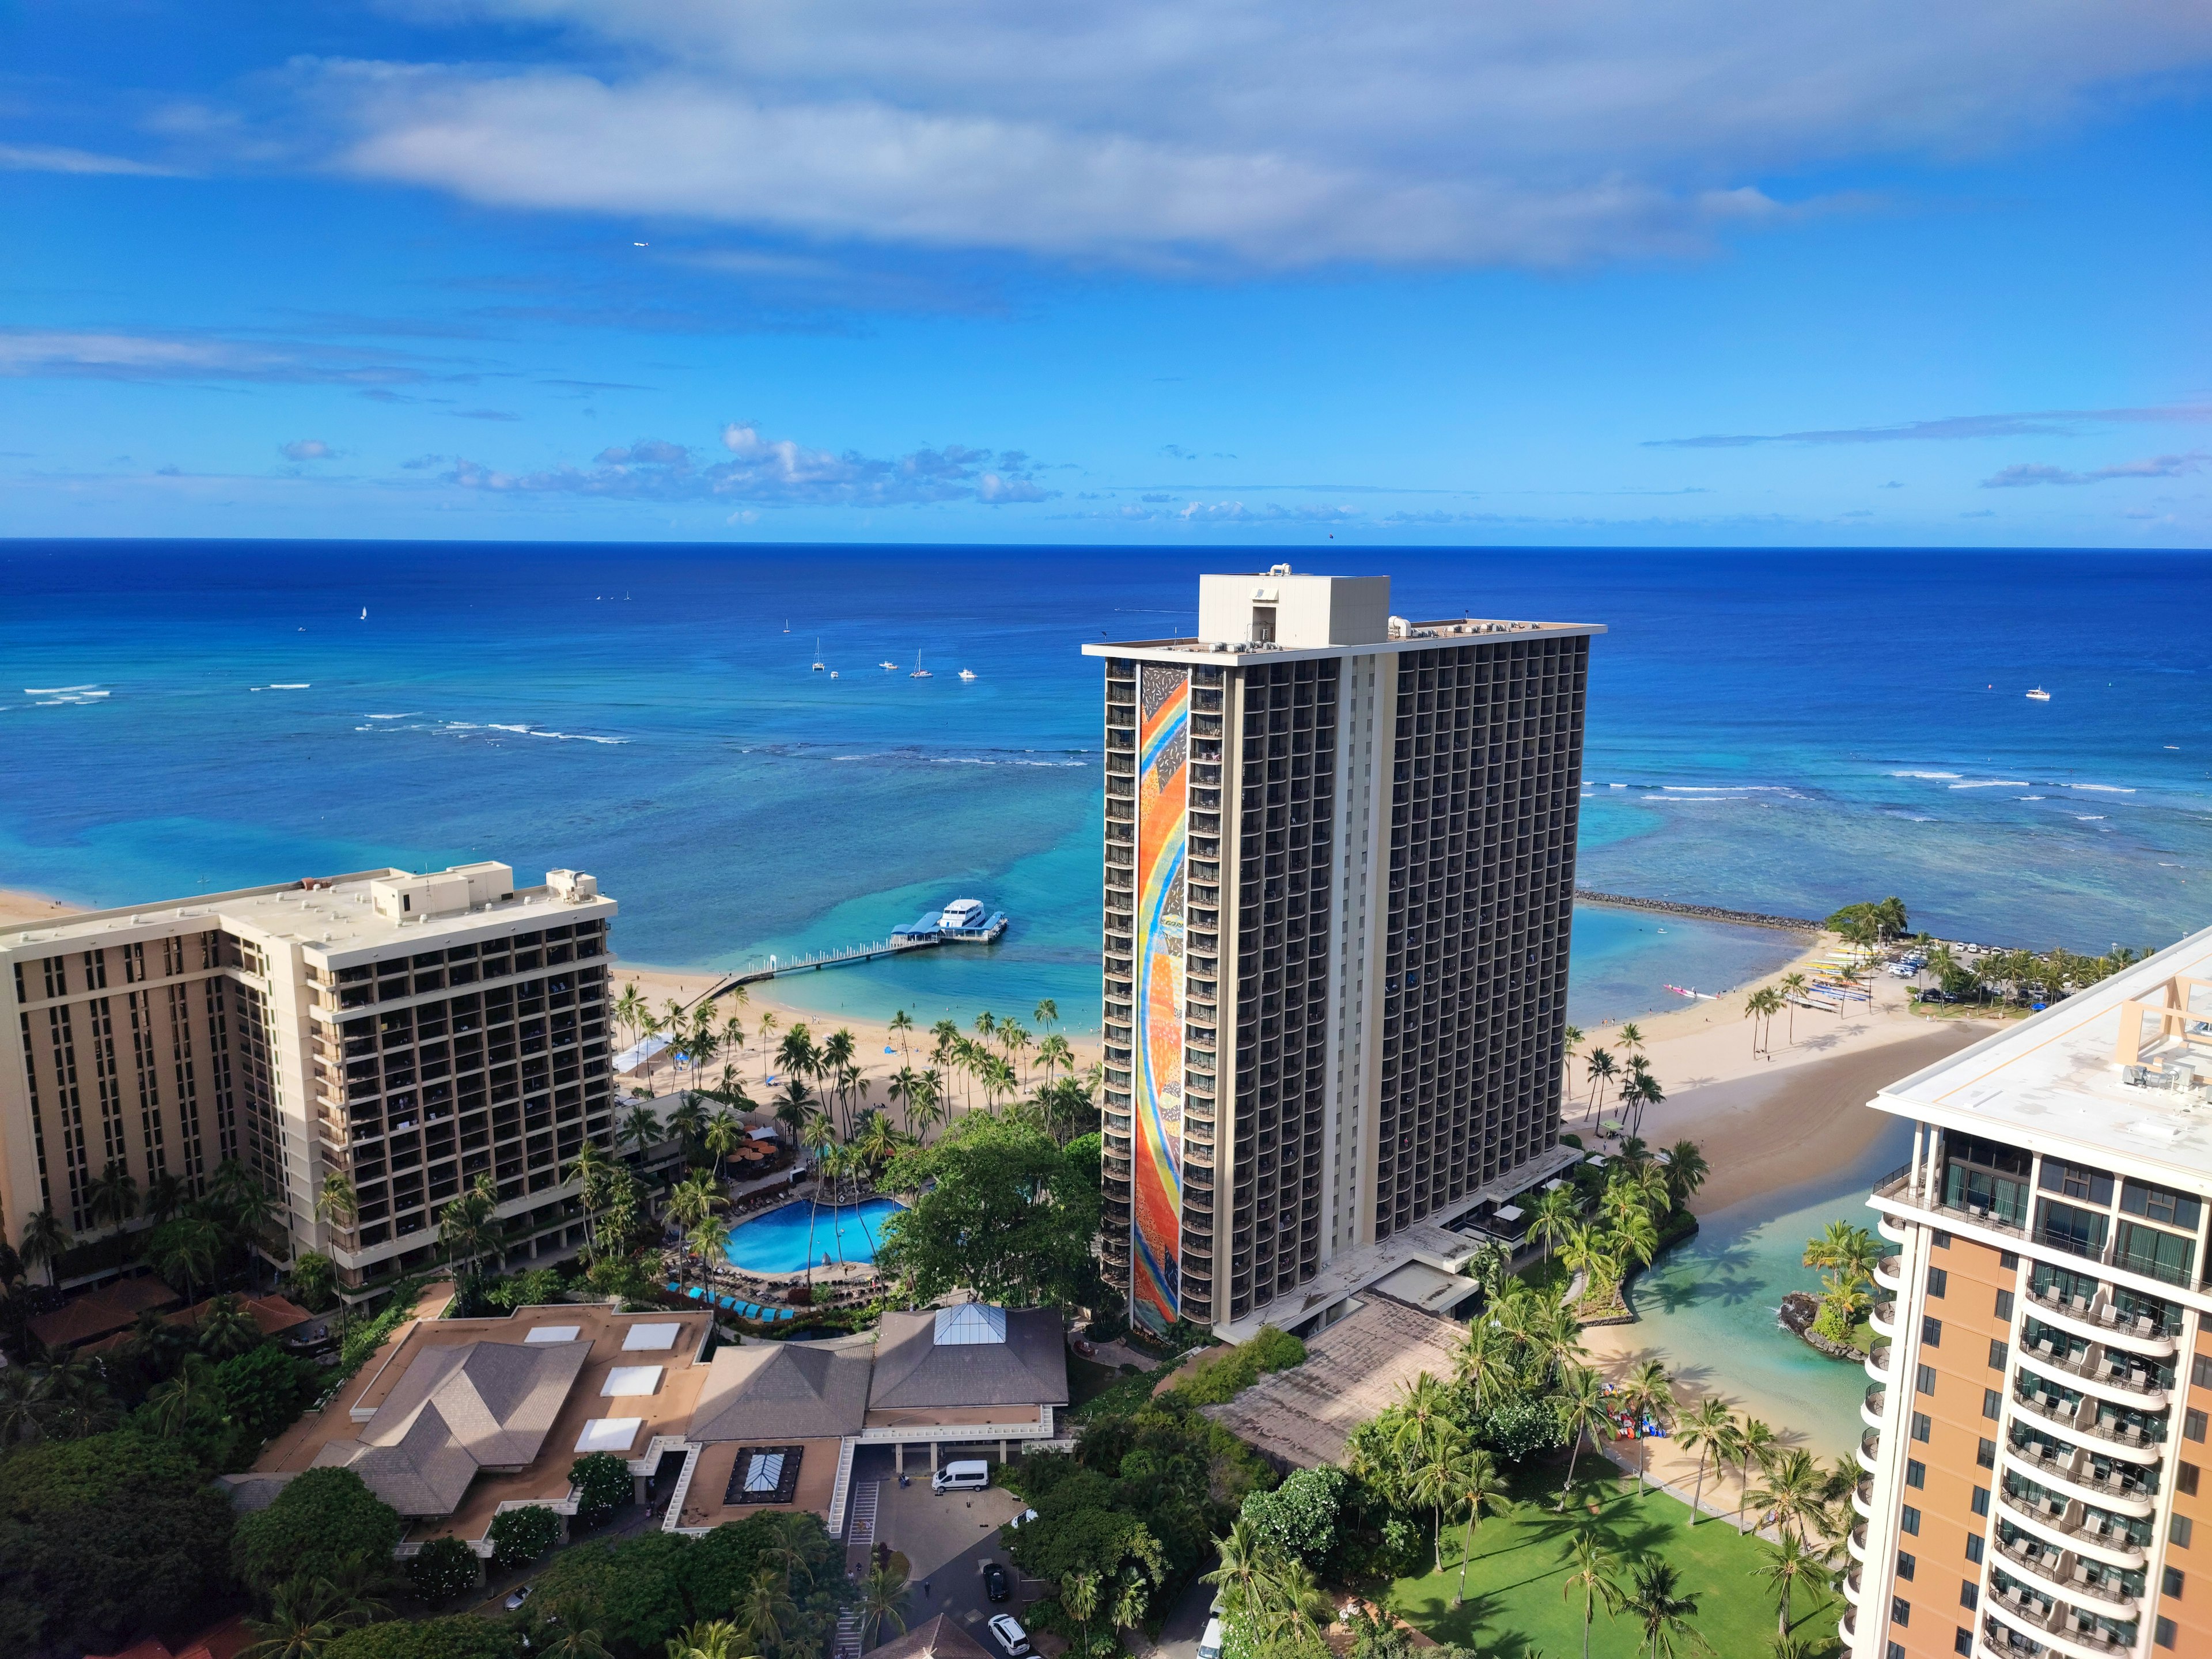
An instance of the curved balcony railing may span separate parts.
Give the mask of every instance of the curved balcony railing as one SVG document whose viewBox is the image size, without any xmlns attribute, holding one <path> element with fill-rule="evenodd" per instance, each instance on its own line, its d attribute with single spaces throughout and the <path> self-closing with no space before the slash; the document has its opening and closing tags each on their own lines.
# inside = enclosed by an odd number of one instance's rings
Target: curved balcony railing
<svg viewBox="0 0 2212 1659">
<path fill-rule="evenodd" d="M 1863 1562 L 1865 1559 L 1865 1541 L 1869 1524 L 1863 1522 L 1853 1528 L 1847 1536 L 1846 1547 L 1853 1559 Z"/>
<path fill-rule="evenodd" d="M 1870 1474 L 1877 1471 L 1881 1436 L 1878 1431 L 1869 1430 L 1863 1432 L 1860 1442 L 1856 1449 L 1856 1454 L 1862 1467 Z"/>
<path fill-rule="evenodd" d="M 2146 1559 L 2144 1548 L 2108 1523 L 2092 1523 L 2086 1520 L 2069 1521 L 2069 1504 L 2060 1504 L 2055 1509 L 2007 1490 L 2000 1490 L 2000 1501 L 2013 1513 L 2025 1519 L 2033 1528 L 2064 1541 L 2107 1565 L 2141 1568 Z"/>
<path fill-rule="evenodd" d="M 2063 1570 L 2064 1553 L 2045 1550 L 2035 1552 L 2017 1542 L 2007 1543 L 2000 1539 L 1996 1546 L 2010 1569 L 2027 1573 L 2056 1594 L 2076 1600 L 2087 1598 L 2123 1611 L 2131 1611 L 2138 1606 L 2137 1599 L 2116 1585 L 2104 1584 Z"/>
<path fill-rule="evenodd" d="M 1863 1400 L 1861 1410 L 1863 1420 L 1871 1427 L 1878 1428 L 1881 1426 L 1887 1391 L 1886 1385 L 1877 1382 L 1867 1389 Z"/>
<path fill-rule="evenodd" d="M 2177 1352 L 2176 1334 L 2147 1316 L 2128 1316 L 2101 1295 L 2094 1300 L 2062 1296 L 2054 1286 L 2039 1292 L 2030 1290 L 2026 1303 L 2039 1316 L 2077 1334 L 2107 1341 L 2118 1340 L 2134 1348 L 2164 1358 Z"/>
<path fill-rule="evenodd" d="M 2039 1445 L 2023 1446 L 2009 1439 L 2002 1443 L 2009 1465 L 2039 1484 L 2057 1486 L 2086 1502 L 2136 1516 L 2148 1516 L 2156 1509 L 2156 1493 L 2143 1483 L 2126 1480 L 2116 1474 L 2100 1475 L 2085 1462 L 2077 1468 L 2071 1455 L 2048 1452 Z"/>
<path fill-rule="evenodd" d="M 1884 1341 L 1871 1346 L 1864 1362 L 1869 1376 L 1879 1381 L 1887 1382 L 1893 1343 Z"/>
<path fill-rule="evenodd" d="M 2139 1432 L 2118 1430 L 2099 1422 L 2077 1422 L 2073 1409 L 2054 1397 L 2026 1394 L 2015 1389 L 2010 1397 L 2015 1409 L 2046 1422 L 2071 1436 L 2090 1436 L 2118 1449 L 2124 1456 L 2154 1463 L 2162 1456 L 2162 1443 Z"/>
<path fill-rule="evenodd" d="M 1894 1298 L 1885 1297 L 1874 1303 L 1869 1312 L 1869 1321 L 1872 1329 L 1878 1334 L 1893 1338 L 1896 1332 L 1896 1302 Z"/>
</svg>

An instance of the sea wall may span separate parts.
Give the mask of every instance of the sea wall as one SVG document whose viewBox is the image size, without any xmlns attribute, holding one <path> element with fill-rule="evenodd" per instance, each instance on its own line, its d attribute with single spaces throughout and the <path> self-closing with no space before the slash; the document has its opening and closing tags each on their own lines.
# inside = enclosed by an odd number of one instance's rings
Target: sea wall
<svg viewBox="0 0 2212 1659">
<path fill-rule="evenodd" d="M 1711 921 L 1802 933 L 1818 933 L 1822 924 L 1808 919 L 1766 915 L 1660 899 L 1609 894 L 1579 887 L 1574 895 L 1577 902 L 1666 914 Z"/>
</svg>

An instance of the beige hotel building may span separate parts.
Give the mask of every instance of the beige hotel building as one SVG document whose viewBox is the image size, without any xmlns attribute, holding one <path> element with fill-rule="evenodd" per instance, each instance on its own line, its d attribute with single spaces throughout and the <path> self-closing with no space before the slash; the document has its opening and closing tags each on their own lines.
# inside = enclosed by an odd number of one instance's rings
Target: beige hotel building
<svg viewBox="0 0 2212 1659">
<path fill-rule="evenodd" d="M 1856 1659 L 2099 1659 L 2212 1655 L 2212 1293 L 2204 1246 L 2212 1180 L 2212 929 L 1884 1090 L 1872 1104 L 1911 1122 L 1911 1161 L 1877 1185 L 1871 1200 L 1883 1236 L 1902 1249 L 1881 1268 L 1848 1570 L 1844 1634 Z"/>
<path fill-rule="evenodd" d="M 140 1186 L 165 1173 L 198 1190 L 224 1158 L 235 1158 L 264 1185 L 294 1253 L 313 1248 L 333 1257 L 343 1285 L 361 1291 L 433 1259 L 439 1209 L 482 1173 L 495 1180 L 509 1260 L 558 1253 L 581 1241 L 581 1216 L 563 1168 L 586 1137 L 610 1145 L 613 1097 L 606 1014 L 612 901 L 588 875 L 551 871 L 544 886 L 518 889 L 509 866 L 482 862 L 421 875 L 389 868 L 86 913 L 0 930 L 0 993 L 14 1015 L 0 1049 L 0 1195 L 11 1241 L 34 1212 L 49 1207 L 73 1236 L 97 1235 L 91 1187 L 118 1161 Z M 318 1218 L 317 1195 L 332 1172 L 351 1182 L 359 1207 L 349 1223 Z"/>
</svg>

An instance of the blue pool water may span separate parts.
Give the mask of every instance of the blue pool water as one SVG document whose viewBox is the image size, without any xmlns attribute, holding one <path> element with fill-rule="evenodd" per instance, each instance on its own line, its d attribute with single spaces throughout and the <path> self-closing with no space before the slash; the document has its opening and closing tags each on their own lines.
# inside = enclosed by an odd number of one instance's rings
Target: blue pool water
<svg viewBox="0 0 2212 1659">
<path fill-rule="evenodd" d="M 768 1273 L 799 1273 L 813 1265 L 872 1263 L 885 1219 L 906 1207 L 890 1199 L 872 1199 L 856 1205 L 817 1206 L 803 1200 L 788 1204 L 732 1228 L 726 1251 L 730 1262 L 741 1270 Z"/>
</svg>

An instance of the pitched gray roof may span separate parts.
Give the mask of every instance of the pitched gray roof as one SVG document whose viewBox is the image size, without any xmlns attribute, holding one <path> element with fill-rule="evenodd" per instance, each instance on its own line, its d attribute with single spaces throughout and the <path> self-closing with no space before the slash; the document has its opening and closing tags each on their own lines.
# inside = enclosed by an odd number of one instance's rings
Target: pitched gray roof
<svg viewBox="0 0 2212 1659">
<path fill-rule="evenodd" d="M 994 1655 L 951 1619 L 941 1613 L 870 1650 L 873 1659 L 994 1659 Z"/>
<path fill-rule="evenodd" d="M 457 1508 L 479 1468 L 522 1467 L 535 1459 L 591 1349 L 588 1340 L 529 1345 L 483 1340 L 427 1348 L 417 1355 L 355 1441 L 331 1441 L 316 1456 L 314 1467 L 350 1467 L 376 1494 L 404 1516 L 443 1516 Z"/>
<path fill-rule="evenodd" d="M 894 1409 L 975 1406 L 1065 1404 L 1068 1401 L 1064 1327 L 1057 1309 L 1005 1310 L 1005 1341 L 938 1341 L 939 1320 L 936 1313 L 886 1313 L 882 1319 L 869 1403 L 871 1408 Z"/>
<path fill-rule="evenodd" d="M 695 1442 L 825 1438 L 859 1433 L 864 1425 L 868 1398 L 872 1354 L 867 1343 L 767 1342 L 722 1347 L 714 1355 L 686 1435 Z"/>
</svg>

